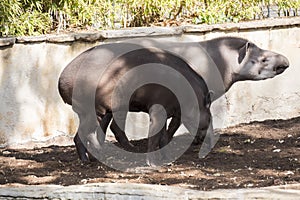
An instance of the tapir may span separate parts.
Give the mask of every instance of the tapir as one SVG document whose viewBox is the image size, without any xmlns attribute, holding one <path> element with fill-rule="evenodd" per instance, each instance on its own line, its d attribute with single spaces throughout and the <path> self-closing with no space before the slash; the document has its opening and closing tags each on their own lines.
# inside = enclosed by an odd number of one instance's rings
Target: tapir
<svg viewBox="0 0 300 200">
<path fill-rule="evenodd" d="M 148 145 L 148 152 L 155 152 L 159 146 L 164 146 L 163 141 L 168 141 L 166 130 L 167 119 L 172 118 L 181 119 L 181 121 L 189 131 L 199 135 L 209 127 L 211 119 L 210 107 L 211 101 L 211 96 L 207 86 L 203 78 L 199 75 L 181 58 L 167 51 L 156 48 L 141 48 L 131 44 L 118 44 L 115 48 L 132 48 L 128 53 L 124 53 L 108 64 L 106 69 L 100 72 L 96 70 L 89 71 L 91 64 L 97 64 L 97 58 L 93 61 L 85 58 L 94 53 L 96 49 L 88 50 L 72 62 L 67 67 L 63 72 L 59 80 L 59 91 L 61 96 L 66 103 L 71 104 L 73 109 L 79 116 L 79 126 L 78 131 L 74 139 L 79 156 L 82 161 L 89 161 L 88 149 L 93 148 L 100 151 L 99 139 L 94 135 L 95 131 L 99 136 L 99 130 L 105 131 L 114 112 L 114 118 L 112 130 L 119 127 L 116 123 L 116 118 L 121 123 L 125 123 L 126 116 L 127 112 L 144 112 L 149 113 L 150 119 L 150 123 Z M 68 70 L 78 70 L 74 74 L 77 80 L 70 80 L 70 74 Z M 149 165 L 154 165 L 155 158 L 149 158 L 147 161 Z M 94 74 L 89 75 L 90 71 Z M 128 97 L 125 96 L 129 93 Z M 124 132 L 122 134 L 126 136 Z"/>
<path fill-rule="evenodd" d="M 88 159 L 86 152 L 87 152 L 78 136 L 82 132 L 88 134 L 95 131 L 100 126 L 105 133 L 109 122 L 111 119 L 110 108 L 107 107 L 98 109 L 96 106 L 96 114 L 92 117 L 87 114 L 90 112 L 95 112 L 91 109 L 86 109 L 77 98 L 91 95 L 91 91 L 95 91 L 96 101 L 88 102 L 94 105 L 102 105 L 101 99 L 97 99 L 98 95 L 102 97 L 106 95 L 104 91 L 107 85 L 111 86 L 120 76 L 116 76 L 116 73 L 111 72 L 112 75 L 105 79 L 106 83 L 99 84 L 99 71 L 112 68 L 110 63 L 118 63 L 118 67 L 119 75 L 126 72 L 131 63 L 139 61 L 139 64 L 143 63 L 151 63 L 148 54 L 140 54 L 139 51 L 152 47 L 166 51 L 174 58 L 181 57 L 187 64 L 175 68 L 192 68 L 194 72 L 204 79 L 209 89 L 213 90 L 215 99 L 223 95 L 236 81 L 251 80 L 262 80 L 273 77 L 285 71 L 289 66 L 288 59 L 282 55 L 269 51 L 261 49 L 251 42 L 242 38 L 230 37 L 223 37 L 201 42 L 171 43 L 161 43 L 160 41 L 144 40 L 136 42 L 112 44 L 101 45 L 93 48 L 83 53 L 76 58 L 65 68 L 60 77 L 59 82 L 59 88 L 60 94 L 64 101 L 72 106 L 75 112 L 79 115 L 80 123 L 78 131 L 74 139 L 79 155 L 82 160 Z M 113 120 L 111 127 L 120 143 L 125 145 L 130 144 L 123 131 L 118 131 L 119 128 Z M 180 118 L 174 116 L 168 128 L 169 139 L 175 133 L 181 122 Z M 77 84 L 81 89 L 74 90 L 78 93 L 74 98 L 73 90 Z M 136 55 L 124 57 L 126 52 L 134 52 Z M 88 130 L 81 130 L 88 125 Z M 159 53 L 155 51 L 155 55 L 159 57 Z M 150 148 L 155 149 L 154 145 Z M 96 117 L 99 122 L 95 121 Z M 85 126 L 80 124 L 88 124 Z M 88 122 L 93 120 L 93 123 Z M 135 109 L 141 111 L 142 109 Z"/>
</svg>

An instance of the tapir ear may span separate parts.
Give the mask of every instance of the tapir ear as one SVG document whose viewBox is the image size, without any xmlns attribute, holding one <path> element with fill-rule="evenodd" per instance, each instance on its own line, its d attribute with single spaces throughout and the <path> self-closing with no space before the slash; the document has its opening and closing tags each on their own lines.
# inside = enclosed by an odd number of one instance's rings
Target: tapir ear
<svg viewBox="0 0 300 200">
<path fill-rule="evenodd" d="M 251 44 L 252 43 L 248 42 L 239 49 L 239 55 L 238 60 L 239 64 L 242 62 L 246 55 L 246 54 L 248 51 L 251 45 Z"/>
</svg>

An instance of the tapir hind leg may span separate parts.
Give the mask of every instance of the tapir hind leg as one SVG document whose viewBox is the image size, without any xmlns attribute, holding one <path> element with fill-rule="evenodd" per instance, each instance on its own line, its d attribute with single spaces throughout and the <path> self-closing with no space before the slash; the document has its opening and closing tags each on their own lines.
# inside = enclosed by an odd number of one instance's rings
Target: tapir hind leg
<svg viewBox="0 0 300 200">
<path fill-rule="evenodd" d="M 96 130 L 99 125 L 99 124 L 95 116 L 87 114 L 78 114 L 79 118 L 79 125 L 78 130 L 74 138 L 74 140 L 77 152 L 81 161 L 86 162 L 87 162 L 91 159 L 89 159 L 88 151 L 90 151 L 90 149 L 93 149 L 93 154 L 100 149 L 100 145 L 97 139 L 96 134 Z"/>
<path fill-rule="evenodd" d="M 99 145 L 102 145 L 104 142 L 106 134 L 106 131 L 112 117 L 112 113 L 108 113 L 103 116 L 104 117 L 98 116 L 97 115 L 97 120 L 99 124 L 99 125 L 96 129 L 96 136 L 98 141 L 97 142 L 96 140 L 97 146 L 99 141 Z M 92 152 L 89 152 L 83 144 L 78 135 L 76 139 L 79 144 L 80 147 L 79 150 L 77 149 L 78 154 L 81 155 L 87 154 L 88 156 L 88 160 L 91 161 L 96 161 L 97 159 L 93 154 Z M 75 142 L 75 137 L 74 140 Z M 77 147 L 77 145 L 75 146 Z M 81 152 L 82 151 L 84 152 Z"/>
<path fill-rule="evenodd" d="M 77 132 L 74 138 L 75 148 L 76 146 L 77 153 L 79 157 L 82 162 L 88 162 L 89 160 L 89 158 L 86 147 L 85 146 L 81 140 L 79 136 L 78 131 Z"/>
<path fill-rule="evenodd" d="M 100 125 L 97 129 L 97 137 L 100 144 L 104 144 L 103 143 L 105 139 L 107 129 L 110 122 L 112 118 L 112 113 L 106 113 L 103 117 L 99 116 L 97 116 L 97 119 Z"/>
<path fill-rule="evenodd" d="M 121 144 L 121 146 L 127 149 L 132 149 L 134 147 L 130 142 L 124 131 L 125 128 L 126 118 L 125 119 L 123 118 L 118 120 L 118 125 L 115 120 L 114 118 L 110 127 L 115 136 L 117 141 Z"/>
</svg>

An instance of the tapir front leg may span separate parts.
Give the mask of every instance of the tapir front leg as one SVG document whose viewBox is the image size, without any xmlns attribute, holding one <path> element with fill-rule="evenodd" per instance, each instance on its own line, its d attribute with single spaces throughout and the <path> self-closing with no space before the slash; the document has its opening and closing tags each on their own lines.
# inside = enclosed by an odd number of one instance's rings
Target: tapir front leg
<svg viewBox="0 0 300 200">
<path fill-rule="evenodd" d="M 124 133 L 126 121 L 126 117 L 124 118 L 119 118 L 117 123 L 114 118 L 110 127 L 115 136 L 117 141 L 121 144 L 121 146 L 127 149 L 131 149 L 135 146 L 131 144 L 125 132 Z"/>
<path fill-rule="evenodd" d="M 194 145 L 198 145 L 202 143 L 206 135 L 207 131 L 208 130 L 199 130 L 196 135 L 192 143 Z"/>
<path fill-rule="evenodd" d="M 213 125 L 212 121 L 207 129 L 206 136 L 205 135 L 203 139 L 205 139 L 204 140 L 201 146 L 199 153 L 199 158 L 205 158 L 209 152 L 210 152 L 217 142 L 220 136 L 220 133 L 218 132 L 214 132 Z"/>
<path fill-rule="evenodd" d="M 155 151 L 158 149 L 162 135 L 166 134 L 166 125 L 167 119 L 165 111 L 163 107 L 159 105 L 154 105 L 149 109 L 150 123 L 148 137 L 148 147 L 147 160 L 147 164 L 150 166 L 155 166 L 158 164 L 163 164 L 160 160 L 161 155 L 160 151 Z"/>
<path fill-rule="evenodd" d="M 161 139 L 160 142 L 160 148 L 162 148 L 168 144 L 171 140 L 181 124 L 181 120 L 179 115 L 179 117 L 175 116 L 177 117 L 172 117 L 172 118 L 167 130 L 166 129 L 166 134 L 163 134 Z"/>
</svg>

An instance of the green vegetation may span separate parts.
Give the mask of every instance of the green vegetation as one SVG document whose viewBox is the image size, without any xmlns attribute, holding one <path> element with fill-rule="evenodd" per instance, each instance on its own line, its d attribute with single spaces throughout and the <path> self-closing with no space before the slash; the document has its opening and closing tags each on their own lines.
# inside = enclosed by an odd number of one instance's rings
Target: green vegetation
<svg viewBox="0 0 300 200">
<path fill-rule="evenodd" d="M 82 29 L 113 29 L 127 27 L 131 27 L 155 25 L 169 25 L 173 22 L 186 22 L 196 24 L 205 23 L 210 24 L 251 20 L 258 17 L 266 17 L 262 9 L 271 6 L 277 6 L 278 12 L 282 12 L 286 15 L 298 15 L 297 11 L 300 6 L 300 0 L 243 0 L 239 1 L 235 0 L 142 0 L 0 0 L 0 36 L 19 35 L 36 35 L 48 33 L 55 31 L 59 32 L 63 30 Z"/>
</svg>

